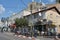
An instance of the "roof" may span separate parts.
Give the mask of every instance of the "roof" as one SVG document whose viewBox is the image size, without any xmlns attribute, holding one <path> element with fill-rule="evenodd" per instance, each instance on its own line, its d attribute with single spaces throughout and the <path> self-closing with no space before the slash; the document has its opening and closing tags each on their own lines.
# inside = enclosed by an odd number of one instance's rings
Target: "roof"
<svg viewBox="0 0 60 40">
<path fill-rule="evenodd" d="M 60 16 L 60 12 L 55 6 L 50 8 L 49 8 L 36 12 L 29 15 L 31 15 L 42 12 L 54 9 Z M 27 16 L 29 16 L 28 14 Z"/>
<path fill-rule="evenodd" d="M 41 11 L 37 11 L 37 9 L 36 8 L 34 10 L 32 10 L 32 14 L 39 13 L 39 12 L 48 11 L 48 10 L 52 10 L 52 11 L 58 12 L 58 14 L 60 14 L 60 4 L 58 3 L 57 4 L 46 4 L 47 9 L 41 10 Z M 23 14 L 25 13 L 23 11 L 28 11 L 29 12 L 31 11 L 30 9 L 30 6 L 31 4 L 34 4 L 34 8 L 37 5 L 39 9 L 41 5 L 42 6 L 40 3 L 36 3 L 36 2 L 30 3 L 27 8 L 17 13 L 17 14 L 14 15 L 14 16 L 20 14 L 21 12 L 23 12 Z M 29 13 L 27 15 L 24 16 L 28 16 L 31 15 L 31 13 L 30 14 Z M 12 17 L 13 15 L 9 17 Z M 37 4 L 38 4 L 38 5 Z M 55 9 L 55 10 L 54 10 Z"/>
<path fill-rule="evenodd" d="M 60 3 L 55 3 L 57 4 L 50 4 L 46 6 L 49 8 L 54 7 L 55 6 L 60 12 Z"/>
<path fill-rule="evenodd" d="M 60 13 L 60 4 L 58 3 L 54 4 L 46 4 L 46 8 L 48 9 L 44 9 L 40 11 L 34 10 L 36 9 L 32 10 L 32 14 L 33 14 L 45 11 L 51 10 L 57 12 L 59 15 Z M 31 3 L 28 5 L 35 4 L 36 6 L 36 2 L 32 2 L 34 3 Z M 25 15 L 27 16 L 31 15 L 30 13 L 29 15 Z M 40 5 L 38 2 L 37 4 Z M 41 6 L 42 6 L 43 5 L 41 5 Z M 34 11 L 34 12 L 33 13 L 33 11 Z"/>
</svg>

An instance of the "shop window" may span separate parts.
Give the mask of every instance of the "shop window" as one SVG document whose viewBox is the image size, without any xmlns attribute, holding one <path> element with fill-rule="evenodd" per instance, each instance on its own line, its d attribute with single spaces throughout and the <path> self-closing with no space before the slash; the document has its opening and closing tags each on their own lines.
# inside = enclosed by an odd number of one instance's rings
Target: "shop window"
<svg viewBox="0 0 60 40">
<path fill-rule="evenodd" d="M 38 18 L 38 14 L 34 14 L 34 18 Z"/>
</svg>

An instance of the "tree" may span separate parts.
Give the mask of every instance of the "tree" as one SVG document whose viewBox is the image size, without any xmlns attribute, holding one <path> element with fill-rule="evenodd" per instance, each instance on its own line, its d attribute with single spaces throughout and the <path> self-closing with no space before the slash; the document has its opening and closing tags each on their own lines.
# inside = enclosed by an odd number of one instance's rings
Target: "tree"
<svg viewBox="0 0 60 40">
<path fill-rule="evenodd" d="M 17 18 L 15 20 L 16 27 L 15 32 L 17 32 L 19 30 L 23 32 L 25 31 L 23 29 L 26 27 L 28 27 L 28 20 L 27 20 L 24 18 L 19 18 L 21 19 Z"/>
<path fill-rule="evenodd" d="M 16 26 L 19 27 L 23 27 L 28 26 L 28 20 L 27 20 L 24 18 L 19 18 L 21 19 L 16 18 L 15 21 Z"/>
</svg>

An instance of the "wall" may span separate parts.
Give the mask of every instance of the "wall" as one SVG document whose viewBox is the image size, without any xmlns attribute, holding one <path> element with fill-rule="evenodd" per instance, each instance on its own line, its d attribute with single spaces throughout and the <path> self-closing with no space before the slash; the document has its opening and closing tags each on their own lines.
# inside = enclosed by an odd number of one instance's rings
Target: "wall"
<svg viewBox="0 0 60 40">
<path fill-rule="evenodd" d="M 57 29 L 57 33 L 60 33 L 60 26 L 59 28 L 60 22 L 60 16 L 57 12 L 50 10 L 46 12 L 46 16 L 47 20 L 51 20 L 53 23 L 54 24 L 56 25 Z"/>
</svg>

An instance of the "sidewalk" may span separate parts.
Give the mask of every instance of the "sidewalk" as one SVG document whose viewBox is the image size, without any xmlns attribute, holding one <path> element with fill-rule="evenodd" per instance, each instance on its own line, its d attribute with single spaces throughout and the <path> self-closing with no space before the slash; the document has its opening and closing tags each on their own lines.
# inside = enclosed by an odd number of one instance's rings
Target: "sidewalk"
<svg viewBox="0 0 60 40">
<path fill-rule="evenodd" d="M 48 38 L 41 36 L 39 36 L 35 39 L 38 40 L 54 40 L 54 38 Z"/>
</svg>

